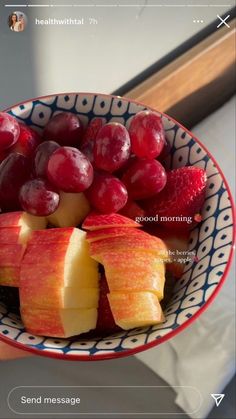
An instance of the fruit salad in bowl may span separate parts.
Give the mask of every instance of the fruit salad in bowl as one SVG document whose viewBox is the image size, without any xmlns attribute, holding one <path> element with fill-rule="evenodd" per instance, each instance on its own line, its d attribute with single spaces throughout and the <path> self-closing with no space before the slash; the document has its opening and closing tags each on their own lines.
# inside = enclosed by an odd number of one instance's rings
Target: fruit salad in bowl
<svg viewBox="0 0 236 419">
<path fill-rule="evenodd" d="M 232 257 L 234 240 L 234 215 L 232 199 L 226 180 L 214 159 L 200 142 L 185 128 L 168 116 L 128 99 L 109 95 L 85 93 L 70 93 L 37 98 L 14 106 L 0 114 L 0 339 L 15 346 L 41 355 L 71 360 L 99 360 L 129 355 L 152 347 L 172 337 L 190 325 L 208 306 L 220 289 L 227 275 Z"/>
</svg>

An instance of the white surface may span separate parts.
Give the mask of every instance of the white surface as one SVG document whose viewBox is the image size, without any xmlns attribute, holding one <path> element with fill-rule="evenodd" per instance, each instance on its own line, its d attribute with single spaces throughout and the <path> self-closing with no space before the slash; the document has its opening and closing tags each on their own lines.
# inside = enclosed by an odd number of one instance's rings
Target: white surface
<svg viewBox="0 0 236 419">
<path fill-rule="evenodd" d="M 144 363 L 172 386 L 194 386 L 199 390 L 203 398 L 201 407 L 197 413 L 190 415 L 194 418 L 205 418 L 215 404 L 210 393 L 221 393 L 234 374 L 235 370 L 235 271 L 233 267 L 222 289 L 210 307 L 187 329 L 177 336 L 155 348 L 137 355 L 138 359 Z M 220 165 L 233 191 L 235 182 L 235 97 L 219 110 L 196 126 L 193 131 L 212 153 Z M 176 403 L 186 412 L 194 411 L 195 401 L 185 397 L 184 388 L 177 388 Z M 227 400 L 227 393 L 222 403 Z"/>
<path fill-rule="evenodd" d="M 46 8 L 31 10 L 31 27 L 33 38 L 33 49 L 37 86 L 39 94 L 46 94 L 58 92 L 87 91 L 109 93 L 121 86 L 181 44 L 217 18 L 217 14 L 222 14 L 230 8 L 226 6 L 216 7 L 196 7 L 199 4 L 227 4 L 231 2 L 214 0 L 201 2 L 197 0 L 179 1 L 157 1 L 131 0 L 127 1 L 117 0 L 106 1 L 100 0 L 93 2 L 81 2 L 85 4 L 93 3 L 100 4 L 108 4 L 110 7 Z M 79 19 L 84 18 L 84 25 L 76 26 L 36 26 L 32 23 L 36 17 L 40 19 L 56 18 L 61 19 L 68 18 Z M 193 4 L 195 7 L 151 7 L 151 5 L 172 4 Z M 97 24 L 89 24 L 89 17 L 97 19 Z M 117 4 L 126 4 L 126 7 L 112 7 Z M 203 20 L 203 23 L 193 23 L 194 19 Z M 144 5 L 146 3 L 148 7 L 134 7 L 138 4 Z M 79 0 L 73 2 L 79 4 Z"/>
<path fill-rule="evenodd" d="M 18 7 L 28 16 L 28 24 L 24 32 L 16 33 L 10 31 L 7 23 L 9 14 L 15 9 L 3 7 L 5 2 L 0 2 L 0 51 L 1 55 L 0 76 L 1 93 L 0 98 L 0 109 L 4 109 L 14 104 L 27 99 L 52 93 L 82 91 L 110 93 L 124 84 L 187 40 L 217 18 L 217 14 L 221 15 L 228 10 L 235 4 L 235 0 L 187 0 L 126 0 L 73 0 L 66 2 L 62 0 L 46 0 L 42 2 L 36 0 L 33 3 L 67 5 L 63 7 Z M 52 18 L 59 19 L 84 19 L 84 25 L 35 25 L 35 18 L 40 20 Z M 83 4 L 88 5 L 92 3 L 96 5 L 101 4 L 109 6 L 97 7 L 68 7 L 69 4 Z M 172 4 L 190 4 L 195 7 L 168 7 Z M 89 17 L 97 20 L 97 24 L 90 24 Z M 214 4 L 226 4 L 225 6 L 213 7 Z M 203 23 L 193 23 L 194 20 L 203 20 Z M 127 7 L 110 7 L 117 4 Z M 163 7 L 149 7 L 154 4 Z M 147 5 L 138 7 L 134 4 Z M 203 6 L 197 7 L 200 2 Z"/>
</svg>

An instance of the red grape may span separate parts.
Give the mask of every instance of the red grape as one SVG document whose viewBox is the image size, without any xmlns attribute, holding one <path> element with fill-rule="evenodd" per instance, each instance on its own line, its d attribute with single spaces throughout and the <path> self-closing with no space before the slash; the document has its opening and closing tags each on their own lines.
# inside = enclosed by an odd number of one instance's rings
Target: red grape
<svg viewBox="0 0 236 419">
<path fill-rule="evenodd" d="M 129 134 L 127 130 L 121 123 L 112 122 L 103 126 L 99 131 L 96 138 L 94 146 L 94 158 L 95 166 L 100 169 L 110 172 L 114 172 L 124 165 L 130 156 L 130 139 Z"/>
<path fill-rule="evenodd" d="M 6 150 L 2 150 L 1 152 L 0 150 L 0 163 L 6 158 L 8 154 L 7 155 Z"/>
<path fill-rule="evenodd" d="M 47 176 L 50 182 L 58 188 L 65 192 L 73 192 L 71 193 L 81 192 L 87 189 L 91 184 L 93 180 L 93 167 L 89 161 L 80 151 L 75 148 L 69 147 L 60 147 L 59 149 L 55 150 L 49 159 L 47 167 Z"/>
<path fill-rule="evenodd" d="M 60 147 L 56 142 L 52 141 L 45 141 L 38 146 L 35 152 L 34 165 L 34 171 L 37 177 L 46 177 L 47 175 L 47 167 L 49 159 L 51 155 L 54 151 Z"/>
<path fill-rule="evenodd" d="M 97 117 L 93 119 L 92 119 L 88 125 L 86 129 L 82 140 L 82 144 L 84 144 L 91 140 L 91 138 L 94 142 L 99 131 L 103 125 L 103 122 L 101 118 Z"/>
<path fill-rule="evenodd" d="M 85 133 L 82 140 L 82 143 L 79 148 L 80 150 L 89 160 L 92 164 L 94 161 L 94 152 L 93 154 L 95 140 L 98 133 L 103 124 L 103 122 L 101 118 L 94 118 L 89 124 L 86 129 Z"/>
<path fill-rule="evenodd" d="M 20 130 L 19 124 L 16 119 L 12 116 L 4 112 L 0 112 L 0 151 L 4 150 L 8 148 L 17 142 L 19 136 Z"/>
<path fill-rule="evenodd" d="M 164 146 L 165 142 L 165 133 L 162 121 L 160 117 L 156 113 L 149 111 L 141 111 L 132 118 L 129 130 L 129 133 L 131 141 L 131 149 L 133 153 L 137 156 L 141 158 L 147 158 L 152 159 L 158 157 L 162 150 Z"/>
<path fill-rule="evenodd" d="M 20 209 L 19 199 L 18 198 L 19 191 L 22 185 L 30 178 L 31 164 L 30 159 L 23 155 L 19 153 L 12 153 L 4 159 L 0 165 L 0 206 L 2 210 L 15 210 Z"/>
<path fill-rule="evenodd" d="M 19 200 L 21 205 L 24 210 L 31 214 L 38 216 L 46 216 L 52 214 L 57 208 L 59 204 L 59 193 L 51 186 L 47 180 L 41 179 L 35 179 L 27 181 L 21 188 L 19 195 Z"/>
<path fill-rule="evenodd" d="M 94 162 L 94 156 L 93 152 L 94 146 L 94 142 L 95 141 L 91 140 L 85 143 L 80 146 L 80 150 L 87 158 L 90 162 L 92 165 Z"/>
<path fill-rule="evenodd" d="M 122 182 L 119 179 L 108 173 L 102 172 L 95 172 L 94 180 L 92 184 L 89 189 L 85 192 L 86 196 L 93 207 L 102 213 L 108 213 L 117 212 L 124 207 L 126 203 L 128 198 L 128 194 L 126 189 Z"/>
<path fill-rule="evenodd" d="M 64 112 L 65 113 L 60 113 L 50 119 L 44 129 L 43 134 L 44 139 L 56 141 L 58 143 L 62 146 L 73 146 L 78 147 L 81 141 L 83 132 L 83 127 L 82 123 L 77 115 L 72 113 Z"/>
<path fill-rule="evenodd" d="M 13 152 L 17 152 L 22 154 L 28 157 L 32 157 L 33 154 L 38 145 L 41 143 L 42 139 L 40 135 L 38 133 L 28 126 L 27 126 L 20 122 L 19 127 L 20 125 L 20 130 L 19 137 L 17 143 L 10 147 L 7 151 L 8 153 Z"/>
<path fill-rule="evenodd" d="M 136 159 L 130 166 L 124 174 L 122 178 L 123 183 L 126 185 L 130 197 L 136 200 L 147 198 L 152 196 L 156 194 L 161 191 L 164 187 L 166 183 L 166 173 L 164 168 L 161 163 L 156 160 L 142 159 Z"/>
</svg>

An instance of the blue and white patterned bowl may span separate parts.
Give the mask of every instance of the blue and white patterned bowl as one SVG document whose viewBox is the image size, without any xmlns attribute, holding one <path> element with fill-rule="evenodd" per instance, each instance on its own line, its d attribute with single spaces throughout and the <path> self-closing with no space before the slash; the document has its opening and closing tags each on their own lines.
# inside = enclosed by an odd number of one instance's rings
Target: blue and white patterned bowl
<svg viewBox="0 0 236 419">
<path fill-rule="evenodd" d="M 210 304 L 223 284 L 228 272 L 233 253 L 233 246 L 235 235 L 233 203 L 229 188 L 219 167 L 206 149 L 190 132 L 168 116 L 162 115 L 166 135 L 172 147 L 167 163 L 170 168 L 174 168 L 187 165 L 197 166 L 205 169 L 208 177 L 208 184 L 206 198 L 203 210 L 203 222 L 192 231 L 189 250 L 195 250 L 198 260 L 188 264 L 181 279 L 176 282 L 174 294 L 165 311 L 166 320 L 164 324 L 125 331 L 101 338 L 82 340 L 78 338 L 64 339 L 57 339 L 31 335 L 26 332 L 20 318 L 0 302 L 0 339 L 19 348 L 27 350 L 45 356 L 70 360 L 94 360 L 114 358 L 133 354 L 152 347 L 174 336 L 192 323 Z M 117 121 L 128 126 L 133 115 L 147 107 L 128 99 L 106 95 L 86 93 L 71 93 L 55 95 L 39 98 L 14 106 L 6 111 L 28 125 L 41 130 L 52 116 L 61 111 L 68 111 L 78 114 L 85 125 L 96 116 L 103 117 L 105 121 Z"/>
</svg>

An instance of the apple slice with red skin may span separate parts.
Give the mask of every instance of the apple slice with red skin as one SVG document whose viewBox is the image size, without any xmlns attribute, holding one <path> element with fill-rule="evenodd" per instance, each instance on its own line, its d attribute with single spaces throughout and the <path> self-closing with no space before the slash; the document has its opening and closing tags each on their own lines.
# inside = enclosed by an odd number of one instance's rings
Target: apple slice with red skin
<svg viewBox="0 0 236 419">
<path fill-rule="evenodd" d="M 163 299 L 164 286 L 165 282 L 165 267 L 164 263 L 159 261 L 156 257 L 151 254 L 146 254 L 137 250 L 127 254 L 127 252 L 119 252 L 121 253 L 110 252 L 106 254 L 103 254 L 103 263 L 105 268 L 105 272 L 110 292 L 122 291 L 126 292 L 141 291 L 150 291 L 155 293 L 159 300 Z"/>
<path fill-rule="evenodd" d="M 103 252 L 102 257 L 103 261 L 107 268 L 111 270 L 117 271 L 122 270 L 140 270 L 144 269 L 149 272 L 157 266 L 158 267 L 160 263 L 163 264 L 158 255 L 146 252 L 136 249 L 132 249 L 127 252 L 127 250 L 121 250 L 117 251 L 116 247 L 114 249 L 107 252 Z M 164 273 L 164 266 L 161 271 Z"/>
<path fill-rule="evenodd" d="M 44 217 L 37 217 L 29 215 L 22 211 L 18 211 L 16 212 L 6 213 L 0 214 L 0 285 L 18 287 L 20 282 L 20 266 L 25 250 L 26 244 L 33 230 L 47 227 L 46 226 L 46 221 Z"/>
<path fill-rule="evenodd" d="M 45 217 L 38 217 L 27 213 L 23 211 L 18 211 L 16 212 L 12 212 L 0 214 L 0 236 L 2 228 L 20 227 L 19 237 L 18 241 L 23 244 L 27 242 L 33 230 L 38 230 L 45 229 L 47 224 Z"/>
<path fill-rule="evenodd" d="M 87 332 L 96 327 L 97 317 L 97 308 L 83 309 L 41 309 L 28 306 L 26 307 L 21 307 L 20 311 L 22 320 L 28 333 L 33 334 L 51 337 L 65 338 Z"/>
<path fill-rule="evenodd" d="M 89 246 L 86 240 L 86 233 L 80 229 L 74 228 L 68 228 L 64 229 L 50 229 L 33 233 L 31 240 L 28 245 L 21 265 L 21 277 L 20 286 L 30 286 L 35 287 L 39 286 L 56 288 L 68 287 L 93 288 L 98 288 L 99 273 L 98 272 L 98 264 L 89 256 Z"/>
<path fill-rule="evenodd" d="M 35 267 L 35 264 L 22 264 L 20 271 L 20 287 L 29 287 L 35 288 L 36 293 L 38 287 L 53 288 L 73 287 L 80 288 L 98 288 L 99 273 L 97 268 L 84 265 L 79 261 L 65 263 L 66 257 L 64 257 L 60 260 L 56 260 L 55 257 L 53 262 L 47 260 L 47 263 L 43 263 Z"/>
<path fill-rule="evenodd" d="M 132 270 L 125 271 L 111 272 L 106 267 L 105 272 L 110 292 L 123 292 L 127 293 L 131 292 L 145 292 L 143 291 L 153 292 L 157 297 L 160 302 L 164 296 L 164 290 L 165 276 L 160 273 L 157 269 L 150 272 L 144 270 L 140 272 L 135 272 Z"/>
<path fill-rule="evenodd" d="M 106 238 L 123 236 L 130 235 L 135 235 L 139 233 L 140 231 L 135 228 L 127 227 L 112 227 L 110 228 L 106 228 L 97 230 L 89 231 L 87 233 L 86 240 L 90 243 L 95 241 L 104 239 Z"/>
<path fill-rule="evenodd" d="M 0 266 L 0 286 L 13 287 L 19 287 L 20 270 L 20 266 Z"/>
<path fill-rule="evenodd" d="M 73 309 L 71 308 L 81 309 L 96 308 L 98 307 L 99 289 L 97 288 L 81 288 L 69 287 L 61 288 L 57 287 L 53 288 L 49 287 L 41 286 L 34 287 L 30 285 L 20 287 L 19 293 L 20 295 L 20 303 L 21 307 L 28 307 L 51 309 Z"/>
<path fill-rule="evenodd" d="M 154 293 L 150 292 L 134 292 L 130 293 L 122 292 L 116 292 L 108 294 L 108 298 L 112 313 L 116 324 L 126 331 L 133 328 L 146 326 L 158 324 L 164 322 L 164 316 L 159 302 L 157 297 Z"/>
<path fill-rule="evenodd" d="M 130 249 L 134 250 L 138 249 L 146 253 L 151 253 L 157 256 L 161 260 L 165 260 L 167 256 L 167 251 L 166 247 L 164 243 L 161 239 L 154 237 L 143 232 L 139 232 L 141 233 L 136 235 L 135 234 L 127 236 L 113 237 L 108 238 L 90 243 L 90 255 L 96 260 L 102 264 L 102 257 L 104 253 L 115 251 L 116 252 L 123 251 L 130 252 Z"/>
<path fill-rule="evenodd" d="M 53 243 L 74 243 L 78 242 L 79 239 L 77 229 L 73 227 L 68 227 L 64 228 L 55 228 L 47 230 L 45 230 L 33 231 L 31 235 L 29 244 L 33 243 L 34 242 L 35 244 L 44 243 L 50 244 Z"/>
<path fill-rule="evenodd" d="M 95 212 L 91 212 L 86 218 L 83 223 L 82 228 L 86 230 L 97 230 L 106 228 L 117 227 L 141 227 L 141 225 L 133 220 L 130 219 L 122 215 L 117 213 L 105 214 L 100 214 Z"/>
<path fill-rule="evenodd" d="M 81 252 L 78 246 L 74 243 L 58 242 L 60 243 L 50 243 L 50 246 L 45 243 L 33 244 L 30 243 L 27 247 L 23 260 L 23 264 L 30 265 L 34 264 L 47 265 L 54 263 L 58 263 L 63 260 L 64 264 L 73 263 L 74 261 L 78 261 L 78 263 L 82 263 L 86 266 L 90 268 L 96 268 L 97 266 L 96 261 L 92 260 L 89 254 L 86 249 L 82 249 Z"/>
<path fill-rule="evenodd" d="M 1 228 L 0 229 L 0 246 L 4 245 L 5 244 L 21 244 L 20 241 L 20 237 L 21 227 L 3 227 Z"/>
<path fill-rule="evenodd" d="M 25 249 L 25 247 L 20 244 L 14 243 L 16 244 L 5 244 L 2 246 L 0 246 L 0 267 L 13 266 L 20 266 L 21 262 Z"/>
<path fill-rule="evenodd" d="M 25 249 L 25 247 L 20 244 L 15 243 L 13 244 L 5 244 L 0 246 L 0 285 L 6 286 L 10 286 L 19 287 L 20 274 L 20 267 L 22 259 Z"/>
<path fill-rule="evenodd" d="M 14 211 L 16 212 L 11 212 L 0 214 L 0 227 L 14 227 L 21 226 L 21 223 L 22 217 L 24 213 L 23 211 Z"/>
</svg>

